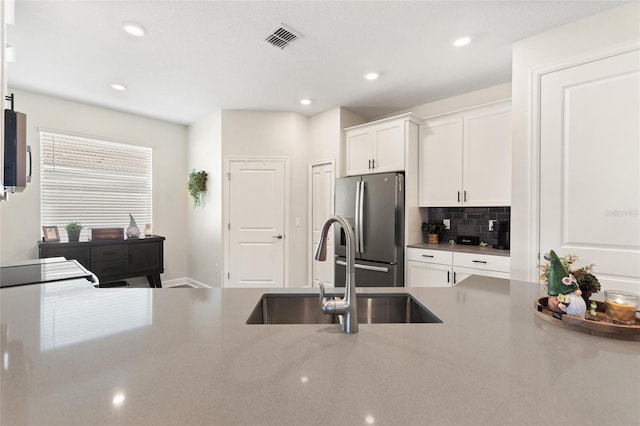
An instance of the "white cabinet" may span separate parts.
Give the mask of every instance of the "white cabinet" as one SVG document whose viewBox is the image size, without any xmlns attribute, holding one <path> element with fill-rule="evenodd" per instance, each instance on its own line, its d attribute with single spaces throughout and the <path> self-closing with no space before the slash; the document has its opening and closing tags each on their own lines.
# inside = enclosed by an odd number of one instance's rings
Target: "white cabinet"
<svg viewBox="0 0 640 426">
<path fill-rule="evenodd" d="M 407 287 L 450 287 L 453 285 L 452 266 L 452 253 L 448 251 L 435 250 L 412 248 L 407 248 L 407 277 L 406 281 Z"/>
<path fill-rule="evenodd" d="M 473 274 L 508 279 L 510 275 L 510 258 L 505 256 L 454 252 L 443 250 L 434 250 L 408 247 L 407 252 L 407 287 L 450 287 L 458 284 Z"/>
<path fill-rule="evenodd" d="M 409 131 L 409 126 L 418 126 L 419 120 L 410 113 L 345 129 L 346 137 L 346 176 L 386 172 L 405 171 L 405 157 L 408 152 L 408 144 L 418 142 L 412 140 L 418 132 Z"/>
<path fill-rule="evenodd" d="M 510 206 L 511 178 L 511 111 L 510 102 L 501 102 L 493 105 L 427 120 L 421 130 L 421 138 L 419 146 L 419 204 L 424 207 L 475 206 Z"/>
</svg>

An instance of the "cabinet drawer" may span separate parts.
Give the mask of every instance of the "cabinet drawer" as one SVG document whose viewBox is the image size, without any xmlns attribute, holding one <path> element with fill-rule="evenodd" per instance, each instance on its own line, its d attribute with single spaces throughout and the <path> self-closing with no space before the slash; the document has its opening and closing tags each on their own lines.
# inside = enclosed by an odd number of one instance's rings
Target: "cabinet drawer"
<svg viewBox="0 0 640 426">
<path fill-rule="evenodd" d="M 499 256 L 465 253 L 453 253 L 453 262 L 454 266 L 457 266 L 484 270 L 506 272 L 510 272 L 510 258 L 505 256 Z"/>
<path fill-rule="evenodd" d="M 66 245 L 62 246 L 53 246 L 53 242 L 50 247 L 42 245 L 40 247 L 40 258 L 60 257 L 64 257 L 69 260 L 74 259 L 78 261 L 83 266 L 88 269 L 90 269 L 90 250 L 86 247 L 70 247 Z"/>
<path fill-rule="evenodd" d="M 495 271 L 487 270 L 482 270 L 475 268 L 454 267 L 454 272 L 456 279 L 456 284 L 467 278 L 471 275 L 476 275 L 492 277 L 497 278 L 510 279 L 510 272 Z"/>
<path fill-rule="evenodd" d="M 98 278 L 102 280 L 106 277 L 121 275 L 127 273 L 127 259 L 117 259 L 113 260 L 101 261 L 97 262 L 93 261 L 91 264 L 91 271 L 98 276 Z"/>
<path fill-rule="evenodd" d="M 426 249 L 414 248 L 409 247 L 407 251 L 407 260 L 428 263 L 443 264 L 452 265 L 452 252 L 448 251 Z"/>
<path fill-rule="evenodd" d="M 128 249 L 126 245 L 121 245 L 110 245 L 94 247 L 91 247 L 91 257 L 92 263 L 97 262 L 120 259 L 126 259 L 128 254 Z"/>
</svg>

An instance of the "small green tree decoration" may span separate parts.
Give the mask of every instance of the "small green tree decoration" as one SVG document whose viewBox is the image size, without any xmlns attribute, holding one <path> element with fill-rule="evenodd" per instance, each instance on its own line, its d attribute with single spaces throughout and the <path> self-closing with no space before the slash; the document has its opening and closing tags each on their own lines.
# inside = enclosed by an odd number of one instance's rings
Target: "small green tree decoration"
<svg viewBox="0 0 640 426">
<path fill-rule="evenodd" d="M 202 193 L 206 191 L 207 173 L 204 171 L 196 171 L 194 168 L 190 174 L 187 187 L 190 194 L 194 200 L 194 206 L 200 206 L 202 201 L 201 197 Z"/>
</svg>

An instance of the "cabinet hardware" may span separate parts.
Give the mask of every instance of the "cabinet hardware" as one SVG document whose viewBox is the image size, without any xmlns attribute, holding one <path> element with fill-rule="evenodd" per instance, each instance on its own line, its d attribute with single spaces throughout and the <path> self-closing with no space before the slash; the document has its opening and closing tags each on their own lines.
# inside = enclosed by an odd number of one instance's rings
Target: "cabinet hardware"
<svg viewBox="0 0 640 426">
<path fill-rule="evenodd" d="M 450 271 L 447 271 L 447 283 L 450 283 Z"/>
<path fill-rule="evenodd" d="M 371 170 L 371 159 L 369 159 L 368 162 L 368 169 Z"/>
<path fill-rule="evenodd" d="M 423 253 L 422 257 L 428 258 L 432 258 L 435 256 L 431 255 L 424 255 Z"/>
<path fill-rule="evenodd" d="M 375 169 L 375 159 L 372 159 L 372 169 Z"/>
<path fill-rule="evenodd" d="M 457 282 L 457 272 L 454 272 L 453 275 L 453 284 L 455 285 Z"/>
<path fill-rule="evenodd" d="M 457 191 L 457 201 L 460 202 L 460 191 Z"/>
<path fill-rule="evenodd" d="M 467 192 L 465 189 L 464 194 L 464 202 L 467 202 Z"/>
<path fill-rule="evenodd" d="M 283 235 L 281 234 L 276 235 L 272 236 L 272 238 L 282 239 L 283 237 Z"/>
<path fill-rule="evenodd" d="M 474 260 L 471 262 L 476 263 L 488 264 L 487 263 L 487 261 Z"/>
</svg>

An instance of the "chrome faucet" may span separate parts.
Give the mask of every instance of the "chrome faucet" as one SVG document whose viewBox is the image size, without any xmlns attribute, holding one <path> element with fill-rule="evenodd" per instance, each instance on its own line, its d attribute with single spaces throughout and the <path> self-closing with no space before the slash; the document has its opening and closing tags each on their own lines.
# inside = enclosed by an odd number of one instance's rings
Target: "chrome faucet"
<svg viewBox="0 0 640 426">
<path fill-rule="evenodd" d="M 347 252 L 345 293 L 343 299 L 339 300 L 325 300 L 325 286 L 320 282 L 320 301 L 321 309 L 324 314 L 336 314 L 343 315 L 343 319 L 341 327 L 342 331 L 349 334 L 358 332 L 357 305 L 355 290 L 355 248 L 354 244 L 355 240 L 353 230 L 349 222 L 342 216 L 335 215 L 328 218 L 323 224 L 321 229 L 319 242 L 314 256 L 315 260 L 322 261 L 326 261 L 326 252 L 327 238 L 330 227 L 334 222 L 338 222 L 342 227 L 346 235 L 346 246 Z"/>
</svg>

